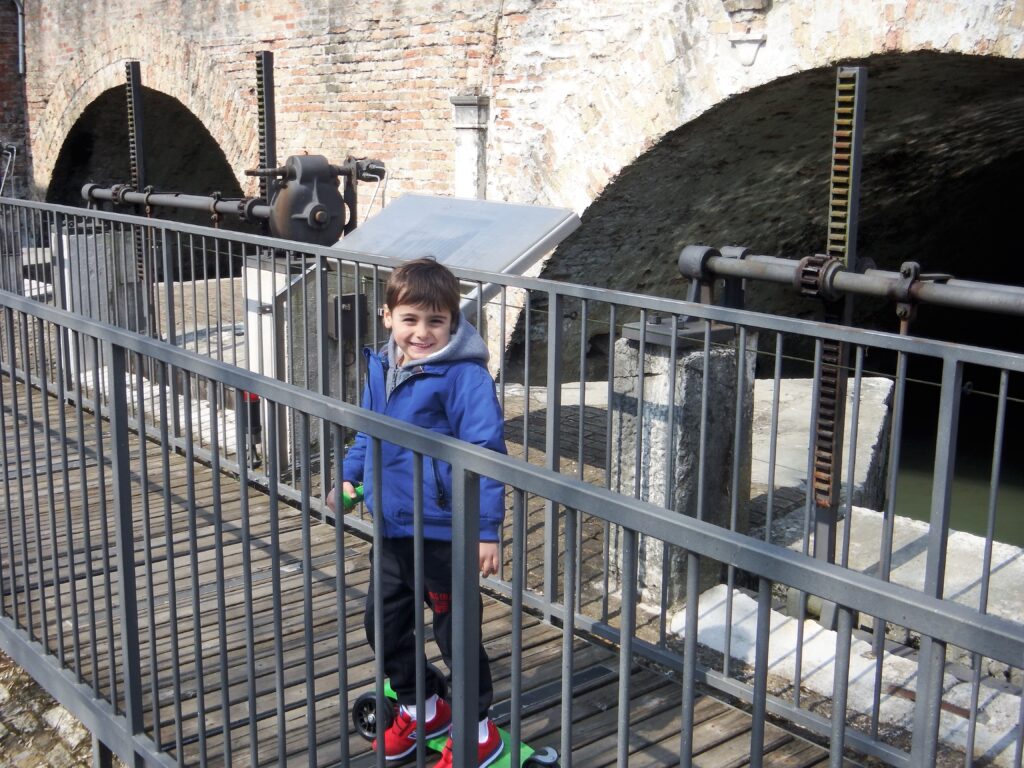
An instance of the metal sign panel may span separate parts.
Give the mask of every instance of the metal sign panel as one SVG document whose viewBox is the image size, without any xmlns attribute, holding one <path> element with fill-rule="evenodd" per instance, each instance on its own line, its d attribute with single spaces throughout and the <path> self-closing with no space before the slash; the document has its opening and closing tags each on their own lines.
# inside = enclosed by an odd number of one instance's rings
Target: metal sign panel
<svg viewBox="0 0 1024 768">
<path fill-rule="evenodd" d="M 581 225 L 579 217 L 570 209 L 418 194 L 406 194 L 390 204 L 337 243 L 334 247 L 352 252 L 409 259 L 430 255 L 449 267 L 465 267 L 498 273 L 521 274 Z"/>
</svg>

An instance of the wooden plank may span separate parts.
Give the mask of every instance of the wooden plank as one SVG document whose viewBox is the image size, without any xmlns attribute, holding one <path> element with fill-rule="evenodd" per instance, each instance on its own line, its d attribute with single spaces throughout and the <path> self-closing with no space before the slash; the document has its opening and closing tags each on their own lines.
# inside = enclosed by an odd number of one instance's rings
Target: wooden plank
<svg viewBox="0 0 1024 768">
<path fill-rule="evenodd" d="M 348 707 L 360 693 L 374 689 L 375 664 L 361 622 L 369 576 L 368 543 L 343 530 L 341 559 L 334 527 L 313 523 L 304 542 L 300 511 L 282 502 L 276 530 L 271 530 L 268 498 L 248 488 L 248 532 L 240 515 L 241 486 L 227 475 L 216 485 L 207 466 L 186 470 L 184 455 L 157 443 L 133 444 L 133 470 L 138 473 L 143 449 L 152 481 L 143 488 L 135 476 L 135 549 L 146 724 L 174 752 L 178 732 L 183 740 L 180 760 L 188 766 L 200 762 L 199 729 L 203 729 L 209 763 L 223 762 L 226 713 L 234 764 L 277 765 L 279 743 L 289 764 L 307 764 L 310 722 L 316 721 L 314 752 L 320 766 L 340 759 L 342 743 L 348 745 L 353 765 L 373 764 L 369 743 L 354 735 Z M 14 493 L 26 493 L 22 521 L 0 519 L 0 545 L 13 546 L 15 571 L 3 570 L 4 587 L 26 590 L 17 607 L 31 603 L 38 635 L 44 607 L 51 647 L 56 647 L 59 604 L 68 664 L 72 661 L 72 639 L 78 637 L 82 657 L 77 672 L 105 693 L 110 683 L 110 637 L 119 643 L 120 619 L 105 614 L 104 601 L 115 607 L 120 595 L 116 570 L 102 568 L 102 558 L 114 553 L 113 528 L 99 517 L 100 501 L 112 512 L 109 466 L 100 466 L 97 440 L 108 440 L 106 425 L 84 411 L 80 433 L 76 408 L 67 408 L 67 435 L 57 435 L 57 403 L 49 401 L 49 432 L 44 431 L 41 397 L 34 397 L 32 418 L 21 401 L 23 445 L 17 447 L 24 476 Z M 507 717 L 513 644 L 522 648 L 523 737 L 532 744 L 558 747 L 561 743 L 563 650 L 562 632 L 526 612 L 520 637 L 511 638 L 509 605 L 484 597 L 484 639 L 492 665 L 496 706 Z M 619 671 L 616 651 L 573 637 L 572 674 L 586 681 L 572 691 L 573 764 L 589 766 L 615 765 L 617 749 Z M 679 684 L 664 675 L 636 664 L 630 678 L 629 766 L 660 766 L 678 762 L 682 699 Z M 749 761 L 749 715 L 704 695 L 695 702 L 695 764 L 738 767 Z M 592 616 L 606 603 L 613 616 L 620 606 L 601 587 L 605 525 L 589 517 L 583 522 L 583 602 Z M 822 762 L 828 752 L 770 724 L 766 730 L 765 764 L 782 768 L 805 768 Z M 539 588 L 543 574 L 543 501 L 531 498 L 528 503 L 527 584 Z M 85 609 L 90 585 L 99 604 L 94 621 Z M 440 665 L 436 644 L 429 640 L 429 612 L 427 658 Z M 183 689 L 177 703 L 170 694 L 173 672 Z M 339 664 L 345 664 L 349 690 L 340 693 Z M 338 567 L 345 569 L 345 594 L 336 594 Z M 307 545 L 313 569 L 307 576 L 300 568 Z M 277 545 L 282 568 L 274 571 L 269 553 Z M 278 594 L 281 625 L 275 624 L 274 592 Z M 562 447 L 563 459 L 577 451 L 571 441 Z M 46 461 L 45 440 L 51 440 L 52 468 Z M 223 527 L 219 543 L 213 527 L 218 515 Z M 339 654 L 339 629 L 344 632 L 346 654 Z M 68 497 L 59 470 L 67 465 Z M 169 515 L 164 512 L 164 493 L 172 500 Z M 218 595 L 216 575 L 222 575 L 223 599 Z M 544 460 L 542 453 L 532 450 L 530 461 Z M 256 740 L 258 755 L 250 754 L 250 741 Z M 18 464 L 8 449 L 8 467 Z"/>
</svg>

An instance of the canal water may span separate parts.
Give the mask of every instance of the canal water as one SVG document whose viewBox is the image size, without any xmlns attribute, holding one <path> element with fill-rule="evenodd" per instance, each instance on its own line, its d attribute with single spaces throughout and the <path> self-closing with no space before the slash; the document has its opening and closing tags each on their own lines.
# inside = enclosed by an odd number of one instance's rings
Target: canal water
<svg viewBox="0 0 1024 768">
<path fill-rule="evenodd" d="M 1008 400 L 997 491 L 993 500 L 991 487 L 997 400 L 998 381 L 973 376 L 965 370 L 965 383 L 961 406 L 951 503 L 951 528 L 985 536 L 989 522 L 990 506 L 995 505 L 995 539 L 1024 548 L 1024 402 L 1013 392 Z M 908 385 L 904 433 L 896 496 L 896 513 L 924 521 L 930 519 L 935 447 L 939 441 L 949 439 L 947 435 L 939 435 L 935 424 L 938 407 L 938 388 L 932 385 Z"/>
</svg>

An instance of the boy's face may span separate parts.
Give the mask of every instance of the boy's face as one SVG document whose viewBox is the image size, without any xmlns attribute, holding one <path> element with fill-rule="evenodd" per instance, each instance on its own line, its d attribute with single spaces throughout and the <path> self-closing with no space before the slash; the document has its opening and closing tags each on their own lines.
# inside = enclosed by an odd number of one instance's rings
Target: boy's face
<svg viewBox="0 0 1024 768">
<path fill-rule="evenodd" d="M 451 336 L 453 320 L 450 310 L 400 304 L 392 308 L 385 305 L 383 317 L 385 327 L 391 330 L 397 345 L 403 356 L 401 363 L 424 358 L 440 350 L 448 344 Z"/>
</svg>

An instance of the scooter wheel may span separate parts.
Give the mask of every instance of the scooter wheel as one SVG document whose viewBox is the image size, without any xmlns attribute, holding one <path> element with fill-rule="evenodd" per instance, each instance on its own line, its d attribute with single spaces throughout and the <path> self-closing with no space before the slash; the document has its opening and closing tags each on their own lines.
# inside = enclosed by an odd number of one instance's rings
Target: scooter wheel
<svg viewBox="0 0 1024 768">
<path fill-rule="evenodd" d="M 357 733 L 367 740 L 373 740 L 376 736 L 379 724 L 386 730 L 391 726 L 394 715 L 392 707 L 386 707 L 381 717 L 378 718 L 376 696 L 375 692 L 367 692 L 359 695 L 352 708 L 352 714 L 353 724 Z"/>
<path fill-rule="evenodd" d="M 523 766 L 541 766 L 558 768 L 558 755 L 556 751 L 549 747 L 545 747 L 533 753 L 523 764 Z"/>
</svg>

